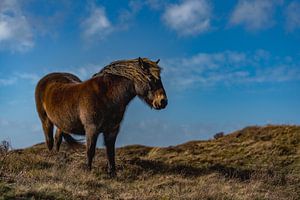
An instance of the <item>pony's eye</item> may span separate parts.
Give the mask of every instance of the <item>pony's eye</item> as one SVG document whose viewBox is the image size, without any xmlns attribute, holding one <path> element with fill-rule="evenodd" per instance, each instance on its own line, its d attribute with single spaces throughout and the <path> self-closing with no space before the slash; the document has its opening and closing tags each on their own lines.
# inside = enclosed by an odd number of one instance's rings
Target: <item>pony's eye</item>
<svg viewBox="0 0 300 200">
<path fill-rule="evenodd" d="M 156 85 L 157 81 L 158 80 L 152 77 L 150 83 L 151 90 L 152 89 L 154 89 Z"/>
</svg>

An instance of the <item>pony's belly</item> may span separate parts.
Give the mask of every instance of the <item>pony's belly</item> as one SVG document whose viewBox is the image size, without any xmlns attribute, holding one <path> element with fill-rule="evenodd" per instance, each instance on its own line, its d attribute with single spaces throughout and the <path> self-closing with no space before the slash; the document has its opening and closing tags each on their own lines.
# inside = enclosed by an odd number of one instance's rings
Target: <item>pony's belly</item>
<svg viewBox="0 0 300 200">
<path fill-rule="evenodd" d="M 63 131 L 63 132 L 68 133 L 83 135 L 85 134 L 84 127 L 80 121 L 81 120 L 54 120 L 56 119 L 52 120 L 50 118 L 54 125 Z"/>
<path fill-rule="evenodd" d="M 83 126 L 79 127 L 75 127 L 74 126 L 70 127 L 64 127 L 60 129 L 63 131 L 63 132 L 75 134 L 80 135 L 85 135 L 85 132 Z"/>
<path fill-rule="evenodd" d="M 47 115 L 52 123 L 57 127 L 66 133 L 70 133 L 83 135 L 85 134 L 84 127 L 81 122 L 79 118 L 77 113 L 71 112 L 74 110 L 70 109 L 64 109 L 67 107 L 63 105 L 62 102 L 60 107 L 54 106 L 53 105 L 51 110 L 49 109 L 44 105 Z"/>
</svg>

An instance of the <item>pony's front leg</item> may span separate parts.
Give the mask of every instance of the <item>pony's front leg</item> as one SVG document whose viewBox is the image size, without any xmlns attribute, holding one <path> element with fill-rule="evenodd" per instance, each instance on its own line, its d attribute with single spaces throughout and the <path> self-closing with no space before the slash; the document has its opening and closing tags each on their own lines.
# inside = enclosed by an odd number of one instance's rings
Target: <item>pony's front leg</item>
<svg viewBox="0 0 300 200">
<path fill-rule="evenodd" d="M 116 176 L 115 161 L 115 144 L 116 138 L 118 134 L 119 130 L 119 126 L 114 129 L 109 131 L 104 132 L 104 141 L 106 148 L 106 154 L 108 161 L 108 172 L 111 178 Z"/>
<path fill-rule="evenodd" d="M 86 128 L 86 144 L 87 162 L 87 167 L 89 171 L 90 171 L 92 167 L 92 163 L 95 153 L 96 146 L 98 135 L 95 128 Z"/>
</svg>

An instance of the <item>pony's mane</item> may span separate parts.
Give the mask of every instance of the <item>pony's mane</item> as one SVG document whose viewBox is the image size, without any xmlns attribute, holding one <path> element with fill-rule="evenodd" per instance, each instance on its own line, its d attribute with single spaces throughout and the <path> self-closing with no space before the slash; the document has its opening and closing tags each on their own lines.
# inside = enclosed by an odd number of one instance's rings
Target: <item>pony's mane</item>
<svg viewBox="0 0 300 200">
<path fill-rule="evenodd" d="M 92 76 L 94 77 L 103 76 L 109 74 L 125 77 L 126 78 L 137 82 L 141 84 L 143 84 L 147 83 L 150 79 L 149 75 L 146 74 L 142 69 L 139 64 L 139 60 L 137 59 L 132 59 L 130 60 L 120 60 L 112 62 L 108 65 L 106 66 L 97 73 Z M 150 73 L 158 79 L 159 78 L 159 74 L 161 69 L 156 65 L 153 64 L 154 62 L 146 58 L 143 58 L 143 62 L 148 64 Z"/>
</svg>

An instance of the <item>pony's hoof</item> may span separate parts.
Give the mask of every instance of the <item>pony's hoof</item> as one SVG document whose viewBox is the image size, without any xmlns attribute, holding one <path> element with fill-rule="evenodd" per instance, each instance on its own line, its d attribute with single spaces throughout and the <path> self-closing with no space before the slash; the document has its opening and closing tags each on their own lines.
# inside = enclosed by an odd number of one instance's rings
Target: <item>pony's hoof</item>
<svg viewBox="0 0 300 200">
<path fill-rule="evenodd" d="M 48 151 L 50 151 L 51 152 L 53 148 L 53 145 L 47 145 Z"/>
<path fill-rule="evenodd" d="M 91 172 L 92 168 L 89 166 L 87 166 L 86 169 L 86 171 Z"/>
<path fill-rule="evenodd" d="M 110 171 L 108 172 L 109 178 L 115 178 L 117 175 L 115 171 Z"/>
<path fill-rule="evenodd" d="M 54 145 L 53 140 L 46 140 L 46 145 L 49 151 L 51 151 L 52 150 Z"/>
<path fill-rule="evenodd" d="M 86 172 L 91 172 L 92 168 L 86 164 L 81 164 L 81 169 Z"/>
</svg>

